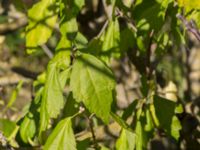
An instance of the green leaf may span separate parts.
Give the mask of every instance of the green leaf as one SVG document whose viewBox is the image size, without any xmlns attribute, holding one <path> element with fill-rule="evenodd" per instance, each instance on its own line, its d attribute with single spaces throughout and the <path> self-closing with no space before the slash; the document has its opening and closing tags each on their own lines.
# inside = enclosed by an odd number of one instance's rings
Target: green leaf
<svg viewBox="0 0 200 150">
<path fill-rule="evenodd" d="M 134 33 L 130 28 L 125 28 L 125 29 L 121 31 L 120 36 L 120 48 L 122 52 L 128 51 L 129 49 L 134 47 L 135 43 L 134 45 L 135 40 Z"/>
<path fill-rule="evenodd" d="M 72 53 L 68 50 L 64 49 L 62 50 L 57 52 L 53 59 L 49 62 L 48 67 L 47 69 L 49 70 L 52 68 L 50 67 L 55 65 L 55 67 L 59 70 L 64 70 L 68 68 L 70 64 L 70 53 Z M 48 71 L 47 74 L 48 76 Z"/>
<path fill-rule="evenodd" d="M 79 8 L 79 11 L 85 4 L 85 0 L 74 0 L 75 5 Z"/>
<path fill-rule="evenodd" d="M 91 40 L 88 44 L 88 48 L 85 50 L 86 52 L 96 56 L 97 58 L 100 54 L 102 45 L 103 41 L 102 41 L 98 38 L 95 38 L 91 39 Z"/>
<path fill-rule="evenodd" d="M 60 110 L 64 105 L 64 101 L 63 97 L 62 90 L 59 80 L 59 71 L 55 63 L 51 64 L 51 62 L 49 66 L 48 65 L 48 70 L 47 81 L 45 85 L 45 87 L 42 101 L 45 101 L 46 106 L 47 110 L 48 113 L 50 117 L 56 118 L 60 111 Z"/>
<path fill-rule="evenodd" d="M 7 119 L 0 119 L 0 131 L 3 132 L 3 135 L 8 138 L 12 133 L 15 129 L 16 125 L 15 122 L 11 121 Z"/>
<path fill-rule="evenodd" d="M 71 67 L 61 72 L 59 78 L 60 83 L 61 87 L 61 89 L 64 89 L 64 86 L 69 83 L 70 76 L 71 74 L 71 70 L 72 68 Z"/>
<path fill-rule="evenodd" d="M 76 38 L 74 40 L 76 48 L 80 50 L 80 49 L 84 49 L 87 48 L 88 41 L 86 37 L 82 34 L 79 32 L 78 31 Z"/>
<path fill-rule="evenodd" d="M 41 0 L 41 1 L 35 4 L 28 12 L 29 23 L 26 29 L 26 42 L 27 52 L 30 54 L 36 51 L 38 46 L 43 44 L 47 42 L 47 41 L 50 37 L 54 28 L 57 19 L 56 6 L 55 7 L 56 0 Z"/>
<path fill-rule="evenodd" d="M 19 131 L 20 135 L 21 138 L 24 143 L 29 143 L 32 139 L 38 130 L 37 131 L 37 127 L 39 124 L 39 113 L 38 109 L 40 106 L 40 102 L 42 98 L 42 93 L 44 89 L 42 86 L 37 92 L 35 97 L 33 101 L 32 101 L 28 111 L 27 112 L 24 118 L 22 118 L 24 119 L 19 121 L 20 125 Z"/>
<path fill-rule="evenodd" d="M 151 30 L 159 31 L 161 28 L 164 22 L 165 17 L 165 13 L 169 2 L 168 0 L 162 0 L 164 1 L 158 0 L 150 0 L 152 1 L 146 0 L 142 0 L 142 2 L 138 4 L 135 8 L 133 12 L 133 16 L 138 23 L 137 22 L 137 27 L 138 29 Z"/>
<path fill-rule="evenodd" d="M 135 100 L 130 104 L 129 105 L 124 111 L 122 117 L 123 120 L 127 120 L 128 118 L 129 117 L 133 115 L 134 115 L 134 113 L 136 109 L 137 103 L 138 105 L 138 100 Z"/>
<path fill-rule="evenodd" d="M 134 150 L 135 148 L 135 137 L 136 137 L 135 133 L 128 131 L 130 130 L 122 129 L 121 135 L 120 136 L 116 143 L 116 150 Z"/>
<path fill-rule="evenodd" d="M 176 103 L 172 101 L 166 99 L 158 96 L 154 96 L 154 101 L 155 113 L 157 118 L 159 122 L 159 127 L 160 127 L 165 130 L 168 135 L 170 135 L 176 139 L 180 138 L 179 137 L 179 132 L 181 128 L 180 122 L 179 121 L 175 115 L 175 113 Z"/>
<path fill-rule="evenodd" d="M 114 120 L 123 128 L 130 131 L 130 132 L 134 132 L 133 131 L 129 126 L 121 117 L 116 114 L 112 112 L 110 112 L 111 115 Z"/>
<path fill-rule="evenodd" d="M 174 137 L 177 141 L 179 139 L 180 135 L 180 131 L 182 128 L 181 124 L 177 117 L 175 116 L 173 116 L 172 120 L 171 129 L 171 133 L 172 137 Z"/>
<path fill-rule="evenodd" d="M 86 139 L 79 141 L 77 141 L 77 150 L 87 150 L 88 147 L 90 147 L 90 138 L 86 138 Z"/>
<path fill-rule="evenodd" d="M 184 112 L 182 104 L 178 104 L 175 109 L 175 113 L 178 114 L 180 114 Z"/>
<path fill-rule="evenodd" d="M 177 0 L 178 4 L 180 7 L 184 7 L 186 11 L 187 12 L 191 11 L 193 9 L 200 9 L 200 1 L 198 0 L 191 0 L 193 1 L 189 0 Z"/>
<path fill-rule="evenodd" d="M 72 116 L 78 112 L 79 110 L 78 106 L 75 105 L 77 104 L 73 97 L 72 92 L 70 92 L 67 98 L 67 100 L 65 104 L 65 106 L 63 110 L 63 116 L 66 117 Z"/>
<path fill-rule="evenodd" d="M 36 132 L 36 126 L 35 121 L 33 117 L 33 115 L 30 111 L 25 117 L 23 120 L 23 121 L 20 126 L 20 135 L 22 139 L 22 140 L 24 143 L 28 143 L 30 138 L 31 139 L 32 139 Z"/>
<path fill-rule="evenodd" d="M 79 102 L 83 101 L 85 105 L 89 110 L 89 111 L 94 113 L 104 121 L 108 124 L 111 106 L 112 100 L 113 102 L 112 92 L 115 86 L 115 81 L 112 73 L 108 67 L 94 56 L 87 54 L 81 54 L 81 55 L 77 57 L 73 65 L 73 67 L 70 80 L 70 87 L 73 93 L 73 95 L 76 101 Z"/>
<path fill-rule="evenodd" d="M 101 149 L 99 150 L 108 150 L 110 149 L 104 146 L 101 146 Z"/>
<path fill-rule="evenodd" d="M 10 108 L 14 103 L 16 101 L 18 94 L 22 87 L 23 83 L 23 81 L 21 80 L 13 91 L 10 98 L 8 103 L 6 107 L 6 109 Z"/>
<path fill-rule="evenodd" d="M 166 128 L 170 128 L 171 122 L 172 122 L 172 118 L 175 112 L 175 109 L 176 103 L 172 101 L 166 99 L 158 96 L 154 96 L 154 103 L 156 115 L 159 121 L 161 127 Z"/>
<path fill-rule="evenodd" d="M 149 109 L 146 109 L 145 112 L 146 122 L 144 130 L 148 132 L 151 132 L 154 128 L 153 119 L 152 121 L 151 113 Z"/>
<path fill-rule="evenodd" d="M 198 10 L 191 11 L 193 12 L 191 13 L 187 16 L 187 20 L 194 20 L 198 28 L 200 29 L 200 9 Z"/>
<path fill-rule="evenodd" d="M 59 25 L 60 27 L 60 31 L 63 36 L 70 40 L 74 40 L 77 34 L 78 30 L 78 25 L 76 19 L 76 13 L 80 10 L 76 8 L 76 4 L 74 7 L 73 2 L 74 1 L 70 2 L 66 1 L 68 0 L 63 0 L 61 4 L 62 5 L 64 6 L 60 9 L 60 11 L 61 21 Z M 68 5 L 68 7 L 64 7 L 67 5 Z"/>
<path fill-rule="evenodd" d="M 49 63 L 48 65 L 47 72 L 47 78 L 44 89 L 42 99 L 40 114 L 40 133 L 45 130 L 48 124 L 50 118 L 55 118 L 59 115 L 60 111 L 64 106 L 63 88 L 64 88 L 66 82 L 69 77 L 69 72 L 67 70 L 70 63 L 70 51 L 59 51 Z M 61 72 L 59 71 L 64 70 L 66 71 Z M 64 79 L 63 74 L 66 75 Z"/>
<path fill-rule="evenodd" d="M 70 40 L 74 40 L 76 36 L 78 31 L 78 27 L 77 23 L 76 18 L 73 17 L 72 19 L 71 16 L 65 16 L 65 17 L 63 21 L 62 23 L 61 21 L 60 28 L 61 32 L 63 36 L 68 36 L 66 37 Z"/>
<path fill-rule="evenodd" d="M 141 110 L 143 109 L 139 109 L 136 114 L 137 118 L 135 128 L 135 146 L 136 150 L 140 150 L 147 149 L 147 145 L 149 137 L 148 133 L 146 130 L 145 132 L 146 118 L 144 111 Z"/>
<path fill-rule="evenodd" d="M 48 125 L 50 117 L 49 117 L 46 106 L 46 102 L 43 100 L 41 104 L 40 111 L 40 117 L 39 132 L 39 136 L 41 139 L 42 131 L 45 131 Z"/>
<path fill-rule="evenodd" d="M 135 133 L 136 131 L 136 150 L 144 150 L 142 149 L 146 148 L 147 144 L 146 146 L 147 142 L 146 144 L 146 139 L 145 134 L 146 134 L 143 129 L 141 122 L 142 121 L 137 121 L 136 126 Z"/>
<path fill-rule="evenodd" d="M 58 43 L 56 48 L 56 52 L 63 51 L 70 51 L 72 48 L 71 43 L 72 42 L 68 40 L 67 37 L 68 36 L 63 35 Z"/>
<path fill-rule="evenodd" d="M 118 19 L 113 20 L 115 21 L 111 20 L 109 23 L 108 28 L 105 34 L 102 35 L 105 37 L 101 37 L 103 42 L 101 56 L 102 54 L 101 58 L 107 62 L 109 61 L 110 56 L 112 56 L 118 58 L 120 55 L 120 31 Z"/>
<path fill-rule="evenodd" d="M 48 69 L 47 82 L 46 82 L 42 98 L 42 100 L 40 114 L 41 119 L 40 124 L 40 131 L 42 131 L 46 129 L 48 122 L 48 121 L 52 116 L 52 118 L 56 118 L 60 112 L 60 109 L 62 109 L 64 105 L 64 101 L 61 87 L 58 76 L 59 76 L 59 71 L 55 63 L 51 63 L 48 65 Z"/>
<path fill-rule="evenodd" d="M 67 118 L 65 119 L 60 121 L 53 131 L 50 135 L 45 144 L 44 149 L 45 150 L 76 150 L 76 144 L 74 134 L 72 128 L 71 118 Z"/>
</svg>

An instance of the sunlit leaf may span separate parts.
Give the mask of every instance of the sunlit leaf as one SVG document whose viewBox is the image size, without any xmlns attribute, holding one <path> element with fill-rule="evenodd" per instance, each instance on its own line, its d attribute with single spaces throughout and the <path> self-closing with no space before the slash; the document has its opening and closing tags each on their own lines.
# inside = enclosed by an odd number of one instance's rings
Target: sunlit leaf
<svg viewBox="0 0 200 150">
<path fill-rule="evenodd" d="M 104 146 L 103 147 L 102 145 L 100 150 L 110 150 L 110 149 Z"/>
<path fill-rule="evenodd" d="M 55 118 L 60 114 L 60 110 L 64 107 L 64 104 L 63 89 L 66 82 L 69 77 L 68 67 L 70 63 L 70 51 L 61 51 L 57 53 L 53 59 L 49 62 L 47 72 L 47 78 L 44 89 L 42 99 L 40 114 L 41 119 L 40 120 L 40 133 L 45 130 L 48 124 L 50 118 Z M 65 70 L 61 72 L 60 73 L 61 70 Z M 63 78 L 63 74 L 65 75 Z"/>
<path fill-rule="evenodd" d="M 27 51 L 28 53 L 32 53 L 36 51 L 38 47 L 39 46 L 47 42 L 51 35 L 55 25 L 57 19 L 56 6 L 55 7 L 56 0 L 41 0 L 41 1 L 37 3 L 28 11 L 28 15 L 29 23 L 26 29 L 26 43 Z"/>
<path fill-rule="evenodd" d="M 74 0 L 75 5 L 80 9 L 85 5 L 85 0 Z"/>
<path fill-rule="evenodd" d="M 143 0 L 139 3 L 138 4 L 136 8 L 135 6 L 134 12 L 133 14 L 136 21 L 138 22 L 137 25 L 138 28 L 147 30 L 152 29 L 156 31 L 159 31 L 162 26 L 164 22 L 165 13 L 167 8 L 167 6 L 169 2 L 168 0 L 162 0 L 164 1 L 158 0 L 150 0 L 152 1 L 147 0 Z"/>
<path fill-rule="evenodd" d="M 76 47 L 76 48 L 80 50 L 80 49 L 84 49 L 87 48 L 88 41 L 86 37 L 82 34 L 79 32 L 78 31 L 76 38 L 74 40 Z"/>
<path fill-rule="evenodd" d="M 39 124 L 39 113 L 38 111 L 40 104 L 42 96 L 42 93 L 44 88 L 43 87 L 39 89 L 36 94 L 34 99 L 31 103 L 30 108 L 29 106 L 29 110 L 22 120 L 19 121 L 20 125 L 19 131 L 20 135 L 21 138 L 24 143 L 29 143 L 35 135 L 38 130 L 37 131 L 37 127 Z"/>
<path fill-rule="evenodd" d="M 102 59 L 106 61 L 107 62 L 109 60 L 110 56 L 119 57 L 120 55 L 120 31 L 118 19 L 117 19 L 110 21 L 108 25 L 108 28 L 102 40 L 103 40 L 102 51 Z"/>
<path fill-rule="evenodd" d="M 198 0 L 177 0 L 177 1 L 179 5 L 179 6 L 184 7 L 185 7 L 186 11 L 187 12 L 193 9 L 200 9 L 200 1 Z"/>
<path fill-rule="evenodd" d="M 25 117 L 23 120 L 22 124 L 20 126 L 20 135 L 22 139 L 22 140 L 24 143 L 28 143 L 28 142 L 30 138 L 31 140 L 36 132 L 36 125 L 35 121 L 33 117 L 33 114 L 29 112 Z"/>
<path fill-rule="evenodd" d="M 16 126 L 15 122 L 11 121 L 7 119 L 0 119 L 0 130 L 3 134 L 5 137 L 9 137 L 13 131 L 14 131 Z"/>
<path fill-rule="evenodd" d="M 71 73 L 71 68 L 69 68 L 65 70 L 60 73 L 59 80 L 60 81 L 61 89 L 64 89 L 65 85 L 69 83 L 69 81 Z"/>
<path fill-rule="evenodd" d="M 149 133 L 145 132 L 145 123 L 146 119 L 144 115 L 144 113 L 140 108 L 137 112 L 137 117 L 135 129 L 135 148 L 136 150 L 140 150 L 147 149 L 147 144 L 149 137 L 148 138 L 148 134 Z"/>
<path fill-rule="evenodd" d="M 177 117 L 174 115 L 172 119 L 171 129 L 171 133 L 172 137 L 174 137 L 177 141 L 179 139 L 180 135 L 180 131 L 182 128 L 181 124 Z"/>
<path fill-rule="evenodd" d="M 109 119 L 111 104 L 113 100 L 112 94 L 112 90 L 113 90 L 115 86 L 115 82 L 113 76 L 113 75 L 109 68 L 105 66 L 102 62 L 95 57 L 91 55 L 87 54 L 82 54 L 76 58 L 75 62 L 73 66 L 70 83 L 70 87 L 73 93 L 75 100 L 79 102 L 82 101 L 86 106 L 89 110 L 89 111 L 94 113 L 104 121 L 108 123 Z"/>
<path fill-rule="evenodd" d="M 136 137 L 135 133 L 128 131 L 130 130 L 122 129 L 121 135 L 120 136 L 116 143 L 116 150 L 134 150 L 135 148 L 135 135 Z"/>
<path fill-rule="evenodd" d="M 187 17 L 188 20 L 194 20 L 198 28 L 200 29 L 200 8 L 199 10 L 195 10 L 191 12 L 193 13 L 190 13 Z"/>
<path fill-rule="evenodd" d="M 67 118 L 65 119 L 60 121 L 48 138 L 45 144 L 44 149 L 45 150 L 76 150 L 76 144 L 74 134 L 72 128 L 71 118 Z"/>
<path fill-rule="evenodd" d="M 77 34 L 78 30 L 78 25 L 76 19 L 76 13 L 80 10 L 78 9 L 77 11 L 77 5 L 72 2 L 68 2 L 67 0 L 63 0 L 61 4 L 60 14 L 61 18 L 61 21 L 59 25 L 60 27 L 60 31 L 63 36 L 70 40 L 74 40 Z M 64 7 L 67 5 L 68 5 L 68 7 Z M 76 4 L 76 1 L 74 1 L 75 2 Z"/>
<path fill-rule="evenodd" d="M 50 64 L 48 67 L 48 74 L 47 79 L 48 79 L 45 85 L 45 87 L 42 101 L 45 101 L 46 106 L 49 116 L 55 118 L 59 113 L 60 109 L 64 106 L 64 101 L 61 86 L 59 80 L 59 70 L 57 68 L 56 64 Z"/>
</svg>

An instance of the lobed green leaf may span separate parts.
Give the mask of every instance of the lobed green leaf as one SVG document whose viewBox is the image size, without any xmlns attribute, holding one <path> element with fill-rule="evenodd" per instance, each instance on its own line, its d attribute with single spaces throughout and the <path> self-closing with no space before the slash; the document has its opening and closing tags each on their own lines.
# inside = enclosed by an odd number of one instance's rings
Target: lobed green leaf
<svg viewBox="0 0 200 150">
<path fill-rule="evenodd" d="M 99 117 L 105 122 L 108 123 L 109 119 L 110 112 L 111 106 L 112 100 L 113 102 L 112 92 L 115 86 L 115 81 L 112 73 L 108 67 L 102 62 L 95 57 L 89 54 L 81 54 L 81 55 L 77 57 L 73 65 L 70 81 L 70 87 L 73 93 L 73 95 L 76 101 L 79 102 L 83 101 L 83 102 L 90 112 L 94 113 Z"/>
</svg>

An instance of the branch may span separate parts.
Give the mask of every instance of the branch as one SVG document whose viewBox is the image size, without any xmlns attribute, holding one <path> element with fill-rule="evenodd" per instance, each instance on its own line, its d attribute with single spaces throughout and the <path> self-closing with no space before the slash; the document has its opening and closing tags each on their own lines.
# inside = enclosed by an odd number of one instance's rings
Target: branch
<svg viewBox="0 0 200 150">
<path fill-rule="evenodd" d="M 118 7 L 116 10 L 118 14 L 119 17 L 124 18 L 127 23 L 133 30 L 133 31 L 137 32 L 137 30 L 134 20 L 132 19 L 121 11 L 120 11 Z"/>
<path fill-rule="evenodd" d="M 45 53 L 49 58 L 53 58 L 53 54 L 49 48 L 44 44 L 42 45 L 41 46 L 41 47 Z"/>
<path fill-rule="evenodd" d="M 110 136 L 109 135 L 105 129 L 106 127 L 104 125 L 100 125 L 102 126 L 97 126 L 99 127 L 95 128 L 94 132 L 96 140 L 98 141 L 100 140 L 104 140 L 110 138 Z M 112 122 L 114 123 L 109 124 L 107 127 L 110 133 L 115 135 L 117 134 L 118 136 L 121 130 L 121 126 L 116 122 Z M 87 131 L 87 130 L 76 134 L 75 136 L 78 141 L 81 141 L 85 139 L 90 138 L 92 139 L 92 135 L 91 131 Z"/>
<path fill-rule="evenodd" d="M 108 25 L 108 21 L 109 22 L 107 19 L 102 28 L 96 37 L 99 38 L 100 38 L 103 33 Z"/>
<path fill-rule="evenodd" d="M 92 117 L 94 114 L 90 114 L 92 115 L 89 117 L 88 116 L 89 125 L 92 135 L 92 137 L 95 149 L 99 149 L 97 148 L 99 147 L 97 142 L 96 139 L 95 133 L 93 127 Z"/>
<path fill-rule="evenodd" d="M 153 69 L 151 65 L 151 58 L 152 52 L 151 48 L 153 39 L 154 31 L 153 29 L 150 33 L 149 38 L 149 42 L 146 54 L 146 69 L 147 79 L 150 80 L 151 78 L 152 73 Z"/>
<path fill-rule="evenodd" d="M 197 39 L 199 42 L 200 40 L 200 33 L 196 26 L 194 21 L 190 20 L 189 23 L 181 14 L 177 14 L 176 17 L 181 20 L 184 25 L 188 31 L 192 33 Z"/>
</svg>

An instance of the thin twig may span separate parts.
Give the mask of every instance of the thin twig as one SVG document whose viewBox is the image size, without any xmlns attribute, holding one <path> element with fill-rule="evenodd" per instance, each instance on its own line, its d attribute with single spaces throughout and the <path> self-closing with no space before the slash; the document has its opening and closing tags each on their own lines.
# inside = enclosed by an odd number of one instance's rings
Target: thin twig
<svg viewBox="0 0 200 150">
<path fill-rule="evenodd" d="M 134 21 L 121 11 L 120 11 L 118 7 L 116 10 L 118 14 L 118 16 L 125 19 L 130 27 L 136 32 L 137 32 L 137 29 Z"/>
<path fill-rule="evenodd" d="M 96 37 L 96 38 L 100 38 L 100 37 L 103 33 L 108 25 L 108 21 L 109 22 L 107 19 L 102 28 Z"/>
<path fill-rule="evenodd" d="M 181 20 L 184 25 L 188 31 L 189 31 L 196 37 L 199 42 L 200 40 L 200 33 L 195 24 L 194 21 L 190 20 L 191 21 L 187 21 L 181 14 L 177 14 L 176 17 Z"/>
<path fill-rule="evenodd" d="M 94 115 L 95 114 L 91 114 L 88 118 L 87 116 L 89 122 L 89 126 L 92 134 L 92 137 L 95 149 L 98 149 L 98 144 L 96 140 L 95 132 L 93 128 L 93 125 L 92 118 Z"/>
<path fill-rule="evenodd" d="M 53 58 L 53 54 L 49 48 L 44 44 L 42 45 L 41 46 L 41 47 L 45 53 L 49 58 Z"/>
<path fill-rule="evenodd" d="M 107 18 L 110 19 L 112 16 L 113 9 L 112 6 L 108 6 L 106 2 L 106 0 L 102 0 L 103 5 L 105 12 Z"/>
<path fill-rule="evenodd" d="M 151 47 L 153 39 L 154 31 L 153 29 L 150 33 L 149 37 L 149 39 L 150 37 L 149 42 L 146 55 L 146 69 L 147 79 L 150 80 L 153 69 L 151 65 L 151 54 L 152 56 L 151 51 Z"/>
</svg>

